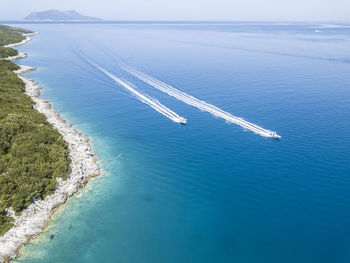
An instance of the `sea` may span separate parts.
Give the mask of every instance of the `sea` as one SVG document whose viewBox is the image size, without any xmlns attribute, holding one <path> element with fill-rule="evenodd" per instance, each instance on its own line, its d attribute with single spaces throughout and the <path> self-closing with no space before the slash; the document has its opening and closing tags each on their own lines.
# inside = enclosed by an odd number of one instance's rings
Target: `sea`
<svg viewBox="0 0 350 263">
<path fill-rule="evenodd" d="M 101 176 L 93 179 L 56 212 L 45 231 L 23 247 L 21 255 L 14 262 L 39 263 L 82 262 L 155 263 L 343 263 L 350 261 L 350 24 L 339 23 L 243 22 L 127 22 L 72 23 L 7 23 L 39 32 L 25 45 L 17 47 L 29 57 L 16 62 L 21 65 L 30 65 L 38 69 L 25 75 L 40 83 L 42 94 L 65 119 L 88 136 L 103 171 Z M 159 84 L 176 91 L 259 126 L 277 133 L 282 139 L 266 138 L 218 116 L 217 112 L 204 110 L 197 105 L 186 103 L 186 97 L 174 97 L 159 89 Z M 165 114 L 168 109 L 187 120 L 186 125 L 175 122 Z M 153 80 L 147 83 L 131 72 L 129 67 Z M 151 103 L 164 106 L 162 111 Z"/>
</svg>

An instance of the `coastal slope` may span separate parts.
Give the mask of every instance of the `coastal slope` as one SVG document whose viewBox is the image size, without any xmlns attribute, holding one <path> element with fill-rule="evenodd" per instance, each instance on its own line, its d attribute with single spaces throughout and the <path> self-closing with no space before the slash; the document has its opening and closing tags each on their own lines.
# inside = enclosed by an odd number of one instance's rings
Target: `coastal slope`
<svg viewBox="0 0 350 263">
<path fill-rule="evenodd" d="M 7 47 L 0 49 L 0 99 L 0 158 L 0 262 L 8 262 L 17 255 L 20 247 L 32 237 L 41 233 L 55 208 L 64 203 L 69 196 L 73 194 L 92 177 L 100 174 L 100 170 L 97 164 L 97 159 L 92 152 L 88 139 L 83 137 L 82 133 L 76 130 L 64 120 L 60 116 L 51 106 L 49 102 L 40 98 L 40 90 L 36 82 L 19 75 L 35 69 L 27 66 L 18 66 L 4 57 L 8 54 L 13 57 L 18 56 L 18 52 L 8 46 L 17 44 L 7 40 Z M 14 28 L 10 35 L 21 35 L 15 37 L 19 43 L 23 44 L 31 39 L 24 34 L 30 34 L 34 32 L 15 32 L 19 29 Z M 6 27 L 7 32 L 12 28 Z"/>
</svg>

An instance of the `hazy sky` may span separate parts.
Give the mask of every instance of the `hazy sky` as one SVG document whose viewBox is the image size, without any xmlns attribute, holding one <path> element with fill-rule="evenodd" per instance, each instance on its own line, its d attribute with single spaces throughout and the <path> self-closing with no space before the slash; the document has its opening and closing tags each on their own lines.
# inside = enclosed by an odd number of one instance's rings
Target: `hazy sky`
<svg viewBox="0 0 350 263">
<path fill-rule="evenodd" d="M 75 10 L 85 15 L 96 16 L 108 20 L 276 20 L 321 21 L 350 21 L 350 0 L 0 0 L 0 20 L 19 20 L 31 12 L 36 11 L 42 11 L 48 9 Z"/>
</svg>

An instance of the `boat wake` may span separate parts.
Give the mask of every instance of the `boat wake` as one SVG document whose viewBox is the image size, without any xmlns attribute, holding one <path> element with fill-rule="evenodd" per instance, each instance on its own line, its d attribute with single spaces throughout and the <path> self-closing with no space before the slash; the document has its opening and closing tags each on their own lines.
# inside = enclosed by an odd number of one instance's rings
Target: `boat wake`
<svg viewBox="0 0 350 263">
<path fill-rule="evenodd" d="M 89 59 L 85 57 L 86 60 L 93 66 L 99 70 L 112 79 L 118 84 L 122 86 L 128 90 L 130 92 L 140 101 L 148 105 L 174 122 L 182 124 L 186 124 L 187 120 L 165 106 L 158 101 L 143 94 L 136 90 L 128 83 L 117 77 L 113 74 L 105 69 L 101 66 Z"/>
<path fill-rule="evenodd" d="M 277 138 L 277 139 L 282 138 L 276 132 L 269 130 L 263 128 L 247 121 L 242 118 L 234 116 L 231 114 L 218 108 L 215 106 L 200 100 L 184 92 L 180 91 L 175 88 L 152 77 L 148 75 L 130 67 L 126 65 L 122 65 L 122 68 L 129 73 L 139 79 L 159 90 L 173 97 L 199 109 L 210 113 L 215 116 L 225 119 L 227 122 L 236 124 L 257 134 L 264 137 Z"/>
</svg>

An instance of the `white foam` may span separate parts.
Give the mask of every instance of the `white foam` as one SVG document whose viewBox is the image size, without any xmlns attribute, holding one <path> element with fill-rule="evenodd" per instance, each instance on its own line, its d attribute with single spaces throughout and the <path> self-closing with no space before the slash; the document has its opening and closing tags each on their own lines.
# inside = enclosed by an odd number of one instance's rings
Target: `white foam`
<svg viewBox="0 0 350 263">
<path fill-rule="evenodd" d="M 333 24 L 332 24 L 321 24 L 323 25 L 319 25 L 318 28 L 350 28 L 350 25 Z"/>
<path fill-rule="evenodd" d="M 177 123 L 181 123 L 184 124 L 186 123 L 186 119 L 180 116 L 176 113 L 165 106 L 158 101 L 152 98 L 146 96 L 136 90 L 129 84 L 117 77 L 113 74 L 94 62 L 87 58 L 85 58 L 89 63 L 98 69 L 112 79 L 117 83 L 125 88 L 138 98 L 140 101 L 150 106 L 157 111 L 173 121 Z"/>
<path fill-rule="evenodd" d="M 144 73 L 138 71 L 128 66 L 122 66 L 126 71 L 141 80 L 159 90 L 184 102 L 201 110 L 206 111 L 210 113 L 215 116 L 225 119 L 227 122 L 234 123 L 240 126 L 264 137 L 277 138 L 281 138 L 277 133 L 263 128 L 259 126 L 249 122 L 239 117 L 234 116 L 231 114 L 218 108 L 217 107 L 206 102 L 198 99 L 194 97 L 176 89 L 175 88 L 152 77 Z"/>
</svg>

